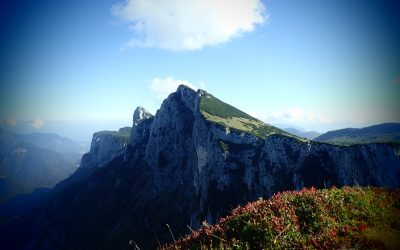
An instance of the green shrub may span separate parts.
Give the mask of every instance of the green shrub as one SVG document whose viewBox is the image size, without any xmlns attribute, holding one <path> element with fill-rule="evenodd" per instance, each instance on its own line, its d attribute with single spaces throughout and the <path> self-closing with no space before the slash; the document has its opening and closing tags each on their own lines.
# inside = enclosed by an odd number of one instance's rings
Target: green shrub
<svg viewBox="0 0 400 250">
<path fill-rule="evenodd" d="M 369 249 L 400 249 L 400 190 L 392 191 L 383 188 L 359 187 L 346 187 L 339 189 L 335 188 L 329 189 L 315 190 L 314 188 L 297 191 L 292 191 L 276 194 L 268 201 L 260 200 L 249 203 L 245 206 L 234 209 L 231 215 L 221 219 L 219 223 L 213 226 L 204 225 L 192 234 L 182 238 L 171 244 L 163 247 L 163 249 L 338 249 L 346 248 Z"/>
</svg>

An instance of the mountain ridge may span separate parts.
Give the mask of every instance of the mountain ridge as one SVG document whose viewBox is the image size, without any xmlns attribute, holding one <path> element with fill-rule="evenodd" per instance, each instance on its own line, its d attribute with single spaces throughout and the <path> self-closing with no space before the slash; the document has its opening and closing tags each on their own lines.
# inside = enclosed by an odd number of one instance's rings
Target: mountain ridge
<svg viewBox="0 0 400 250">
<path fill-rule="evenodd" d="M 311 140 L 313 140 L 319 136 L 321 135 L 321 133 L 313 130 L 309 131 L 301 130 L 291 127 L 286 127 L 281 129 L 287 132 L 295 135 L 299 137 L 304 138 Z"/>
<path fill-rule="evenodd" d="M 362 128 L 348 128 L 330 131 L 319 136 L 315 140 L 317 141 L 326 142 L 338 145 L 349 145 L 354 144 L 375 142 L 376 143 L 382 143 L 395 142 L 400 143 L 400 123 L 383 123 L 375 125 Z"/>
<path fill-rule="evenodd" d="M 400 150 L 398 145 L 384 144 L 355 145 L 344 147 L 306 140 L 301 140 L 291 135 L 272 133 L 260 137 L 250 132 L 226 126 L 225 120 L 221 124 L 205 118 L 200 109 L 202 96 L 197 92 L 184 86 L 179 86 L 176 92 L 169 95 L 154 116 L 148 116 L 132 126 L 131 135 L 126 150 L 103 167 L 97 169 L 85 179 L 68 187 L 51 198 L 33 213 L 28 214 L 16 221 L 16 225 L 35 225 L 34 229 L 28 226 L 21 230 L 18 238 L 10 234 L 6 227 L 1 230 L 0 237 L 9 238 L 10 244 L 28 245 L 33 249 L 85 249 L 89 248 L 104 249 L 116 248 L 129 249 L 128 241 L 133 240 L 143 249 L 154 249 L 158 242 L 165 243 L 171 241 L 170 233 L 165 224 L 169 225 L 177 235 L 190 233 L 187 225 L 194 229 L 198 228 L 204 220 L 211 224 L 215 222 L 233 208 L 261 197 L 268 198 L 278 191 L 295 190 L 310 186 L 323 187 L 350 185 L 370 185 L 396 187 L 400 186 Z M 241 125 L 248 125 L 249 130 L 253 128 L 246 119 Z"/>
<path fill-rule="evenodd" d="M 293 136 L 295 135 L 289 134 L 285 131 L 273 126 L 266 123 L 253 117 L 242 111 L 222 101 L 210 94 L 203 90 L 199 90 L 198 92 L 201 97 L 199 110 L 207 120 L 212 121 L 223 126 L 227 127 L 231 129 L 236 129 L 243 132 L 252 134 L 262 139 L 271 134 L 281 134 L 287 136 Z"/>
<path fill-rule="evenodd" d="M 1 200 L 5 200 L 15 195 L 19 194 L 30 193 L 37 188 L 51 188 L 59 182 L 66 178 L 78 167 L 64 158 L 61 154 L 50 150 L 38 147 L 28 143 L 17 142 L 11 146 L 8 152 L 1 157 L 0 174 L 1 174 L 0 183 L 0 196 Z"/>
</svg>

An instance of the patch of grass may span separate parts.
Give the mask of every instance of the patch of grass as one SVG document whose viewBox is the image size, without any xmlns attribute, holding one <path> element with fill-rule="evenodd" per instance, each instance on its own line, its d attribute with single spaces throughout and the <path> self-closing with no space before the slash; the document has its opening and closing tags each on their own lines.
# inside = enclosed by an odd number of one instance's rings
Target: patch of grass
<svg viewBox="0 0 400 250">
<path fill-rule="evenodd" d="M 230 150 L 229 149 L 228 143 L 227 145 L 224 141 L 220 140 L 219 142 L 222 149 L 224 153 L 226 153 Z"/>
<path fill-rule="evenodd" d="M 370 239 L 377 242 L 382 242 L 386 249 L 400 249 L 400 230 L 397 229 L 397 230 L 390 227 L 386 227 L 382 228 L 374 228 L 368 229 L 365 231 L 365 235 Z"/>
<path fill-rule="evenodd" d="M 393 137 L 378 136 L 370 137 L 356 136 L 350 137 L 352 136 L 341 136 L 343 137 L 338 137 L 325 141 L 328 143 L 336 145 L 341 145 L 345 146 L 361 144 L 376 143 L 399 145 L 400 143 L 399 141 L 393 141 Z"/>
<path fill-rule="evenodd" d="M 318 190 L 313 188 L 279 193 L 268 200 L 259 200 L 233 210 L 231 215 L 221 219 L 219 223 L 213 226 L 205 224 L 199 229 L 190 235 L 181 238 L 172 244 L 165 246 L 161 249 L 311 249 L 341 249 L 345 248 L 368 249 L 400 249 L 400 191 L 391 191 L 383 188 L 359 187 L 346 187 L 339 189 L 335 188 Z"/>
<path fill-rule="evenodd" d="M 303 140 L 284 131 L 273 126 L 268 125 L 261 121 L 230 105 L 225 103 L 204 91 L 201 91 L 200 111 L 207 120 L 218 124 L 225 127 L 250 134 L 258 137 L 262 139 L 266 139 L 270 135 L 275 134 L 279 134 L 296 138 L 303 141 Z"/>
<path fill-rule="evenodd" d="M 121 128 L 117 131 L 120 133 L 130 135 L 131 131 L 132 128 L 128 126 L 126 127 Z"/>
<path fill-rule="evenodd" d="M 200 105 L 200 110 L 205 112 L 213 116 L 217 116 L 222 118 L 239 117 L 245 118 L 250 120 L 254 118 L 242 111 L 230 105 L 225 103 L 208 93 L 204 91 L 201 92 L 202 95 Z"/>
<path fill-rule="evenodd" d="M 129 141 L 130 135 L 130 130 L 123 128 L 125 129 L 123 129 L 119 131 L 109 131 L 107 130 L 96 132 L 95 135 L 110 135 L 115 137 L 118 138 L 119 141 L 125 144 L 126 143 Z"/>
</svg>

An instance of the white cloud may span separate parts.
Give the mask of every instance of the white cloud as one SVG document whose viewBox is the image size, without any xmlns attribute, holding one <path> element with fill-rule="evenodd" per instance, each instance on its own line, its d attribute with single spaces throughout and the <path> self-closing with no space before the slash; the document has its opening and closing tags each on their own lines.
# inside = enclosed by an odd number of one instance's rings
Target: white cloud
<svg viewBox="0 0 400 250">
<path fill-rule="evenodd" d="M 31 121 L 30 124 L 33 127 L 37 129 L 41 128 L 44 124 L 45 123 L 43 119 L 37 117 Z"/>
<path fill-rule="evenodd" d="M 305 111 L 301 109 L 296 107 L 285 111 L 275 112 L 270 115 L 268 119 L 274 119 L 290 121 L 294 122 L 297 121 L 304 121 L 305 117 Z"/>
<path fill-rule="evenodd" d="M 202 82 L 200 82 L 196 85 L 186 80 L 182 80 L 176 79 L 172 76 L 167 76 L 169 77 L 161 78 L 154 78 L 150 83 L 150 88 L 157 98 L 157 99 L 162 100 L 166 98 L 170 93 L 175 92 L 179 85 L 183 84 L 195 90 L 199 89 L 197 88 L 204 89 L 206 85 Z"/>
<path fill-rule="evenodd" d="M 112 6 L 112 11 L 114 15 L 127 23 L 130 29 L 135 35 L 124 47 L 154 47 L 171 50 L 197 50 L 209 45 L 218 45 L 227 42 L 232 38 L 237 37 L 246 32 L 250 32 L 254 30 L 256 25 L 264 23 L 267 17 L 264 12 L 265 8 L 261 0 L 149 0 L 128 0 L 124 3 L 120 3 Z"/>
<path fill-rule="evenodd" d="M 246 112 L 253 117 L 254 117 L 262 121 L 266 121 L 268 117 L 268 114 L 264 112 L 248 111 L 250 112 Z"/>
</svg>

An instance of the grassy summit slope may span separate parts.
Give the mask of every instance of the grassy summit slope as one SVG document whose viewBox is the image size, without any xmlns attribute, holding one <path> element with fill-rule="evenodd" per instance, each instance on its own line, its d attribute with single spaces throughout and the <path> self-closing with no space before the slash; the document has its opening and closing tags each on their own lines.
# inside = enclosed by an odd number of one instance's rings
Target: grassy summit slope
<svg viewBox="0 0 400 250">
<path fill-rule="evenodd" d="M 205 224 L 198 230 L 190 235 L 162 248 L 166 249 L 340 249 L 400 249 L 400 191 L 391 191 L 380 188 L 345 187 L 340 189 L 335 188 L 319 190 L 313 188 L 275 194 L 270 200 L 259 200 L 233 210 L 231 215 L 221 219 L 219 224 L 212 226 Z"/>
<path fill-rule="evenodd" d="M 200 110 L 204 117 L 209 121 L 214 122 L 224 127 L 240 131 L 254 135 L 264 140 L 268 136 L 274 134 L 279 134 L 293 137 L 294 136 L 284 131 L 273 126 L 271 126 L 257 119 L 234 107 L 228 104 L 223 102 L 205 91 L 201 91 L 201 95 Z"/>
<path fill-rule="evenodd" d="M 97 136 L 105 135 L 109 135 L 117 138 L 120 142 L 125 144 L 126 143 L 129 141 L 130 136 L 130 132 L 131 128 L 129 127 L 125 127 L 120 129 L 118 130 L 120 131 L 111 131 L 107 130 L 101 131 L 94 133 L 94 135 L 99 135 Z"/>
</svg>

